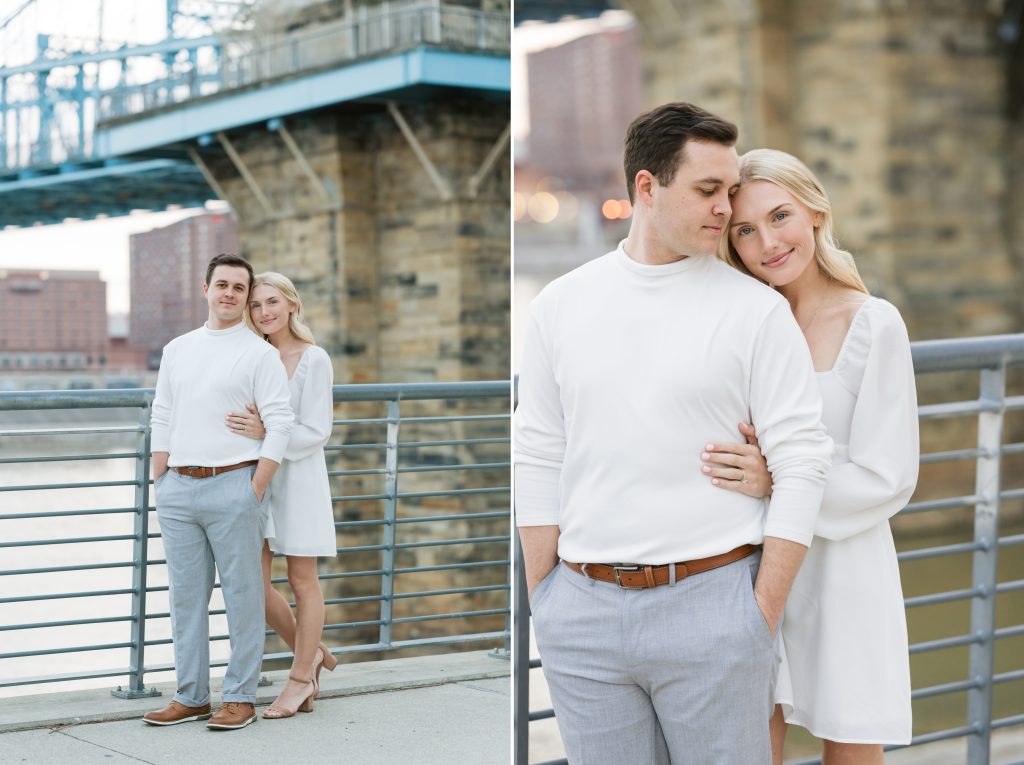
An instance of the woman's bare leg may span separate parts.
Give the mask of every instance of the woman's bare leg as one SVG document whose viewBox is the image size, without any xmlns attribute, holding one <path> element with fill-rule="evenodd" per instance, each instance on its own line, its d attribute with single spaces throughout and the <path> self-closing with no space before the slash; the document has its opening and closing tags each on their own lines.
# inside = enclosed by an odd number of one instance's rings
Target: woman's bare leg
<svg viewBox="0 0 1024 765">
<path fill-rule="evenodd" d="M 279 591 L 271 585 L 271 563 L 273 554 L 266 542 L 264 542 L 262 557 L 263 576 L 265 600 L 265 618 L 267 623 L 290 648 L 294 653 L 295 645 L 296 621 L 289 603 Z"/>
<path fill-rule="evenodd" d="M 314 693 L 312 681 L 312 669 L 319 650 L 319 644 L 324 622 L 324 605 L 319 583 L 316 557 L 286 556 L 289 583 L 296 598 L 295 618 L 290 621 L 291 632 L 289 638 L 282 636 L 293 650 L 294 656 L 288 679 L 272 706 L 282 709 L 294 710 L 308 697 Z M 288 629 L 288 623 L 281 608 L 282 603 L 291 618 L 291 610 L 284 598 L 277 593 L 280 603 L 275 606 L 275 617 L 281 621 L 283 629 Z M 268 596 L 268 621 L 272 596 Z"/>
<path fill-rule="evenodd" d="M 823 765 L 884 765 L 883 746 L 878 744 L 858 744 L 840 743 L 824 740 L 824 750 Z"/>
<path fill-rule="evenodd" d="M 292 674 L 297 677 L 308 677 L 316 660 L 322 635 L 325 615 L 325 606 L 318 576 L 317 557 L 287 556 L 289 582 L 296 600 L 296 633 Z"/>
<path fill-rule="evenodd" d="M 772 761 L 773 765 L 782 765 L 784 744 L 788 729 L 788 724 L 785 722 L 781 705 L 776 705 L 774 712 L 769 722 L 770 726 L 772 757 Z"/>
</svg>

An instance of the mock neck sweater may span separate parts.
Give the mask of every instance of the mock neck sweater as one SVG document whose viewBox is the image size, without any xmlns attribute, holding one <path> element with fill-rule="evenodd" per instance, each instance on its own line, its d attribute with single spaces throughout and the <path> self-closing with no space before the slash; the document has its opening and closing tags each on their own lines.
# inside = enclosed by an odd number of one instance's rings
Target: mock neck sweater
<svg viewBox="0 0 1024 765">
<path fill-rule="evenodd" d="M 288 443 L 294 420 L 286 371 L 275 348 L 240 323 L 227 329 L 213 330 L 206 325 L 173 340 L 164 348 L 152 410 L 151 450 L 169 452 L 168 466 L 224 466 L 264 457 L 280 463 Z M 262 442 L 232 432 L 225 423 L 228 413 L 245 413 L 246 404 L 255 404 L 268 432 Z"/>
<path fill-rule="evenodd" d="M 519 526 L 560 525 L 559 556 L 569 561 L 659 564 L 708 557 L 769 536 L 810 544 L 833 448 L 821 422 L 821 401 L 808 348 L 785 300 L 778 293 L 709 256 L 688 258 L 667 265 L 649 266 L 631 260 L 621 247 L 552 282 L 533 301 L 522 361 L 514 429 L 516 519 Z M 753 422 L 775 484 L 770 503 L 713 486 L 701 470 L 700 455 L 706 443 L 742 441 L 739 422 Z"/>
</svg>

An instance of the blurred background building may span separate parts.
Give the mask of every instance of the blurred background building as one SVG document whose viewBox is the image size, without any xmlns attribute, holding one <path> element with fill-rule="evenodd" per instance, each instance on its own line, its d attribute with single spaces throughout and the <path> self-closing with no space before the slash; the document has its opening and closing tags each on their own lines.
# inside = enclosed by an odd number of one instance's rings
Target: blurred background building
<svg viewBox="0 0 1024 765">
<path fill-rule="evenodd" d="M 200 286 L 205 282 L 206 270 L 210 258 L 219 253 L 237 253 L 239 246 L 234 220 L 229 214 L 201 214 L 152 231 L 131 235 L 130 240 L 130 266 L 131 310 L 129 326 L 130 345 L 145 353 L 150 369 L 157 369 L 162 348 L 172 339 L 202 325 L 207 319 L 209 308 Z"/>
<path fill-rule="evenodd" d="M 106 368 L 108 349 L 108 329 L 105 285 L 96 271 L 12 271 L 0 270 L 0 370 L 5 373 L 35 373 L 39 372 L 96 371 Z"/>
</svg>

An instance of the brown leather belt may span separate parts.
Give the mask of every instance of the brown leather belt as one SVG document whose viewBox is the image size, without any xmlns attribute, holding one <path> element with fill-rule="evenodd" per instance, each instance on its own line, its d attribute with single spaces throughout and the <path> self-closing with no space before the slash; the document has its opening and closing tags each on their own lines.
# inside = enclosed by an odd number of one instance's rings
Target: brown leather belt
<svg viewBox="0 0 1024 765">
<path fill-rule="evenodd" d="M 169 469 L 174 471 L 179 474 L 198 479 L 210 477 L 242 468 L 256 465 L 258 460 L 250 460 L 231 465 L 214 467 L 188 466 L 169 467 Z"/>
<path fill-rule="evenodd" d="M 593 563 L 581 564 L 565 561 L 563 563 L 578 573 L 596 580 L 615 584 L 624 589 L 646 589 L 670 583 L 670 567 L 675 567 L 675 581 L 679 581 L 691 575 L 708 571 L 742 559 L 761 549 L 759 545 L 746 544 L 724 553 L 706 558 L 672 564 L 620 566 Z"/>
</svg>

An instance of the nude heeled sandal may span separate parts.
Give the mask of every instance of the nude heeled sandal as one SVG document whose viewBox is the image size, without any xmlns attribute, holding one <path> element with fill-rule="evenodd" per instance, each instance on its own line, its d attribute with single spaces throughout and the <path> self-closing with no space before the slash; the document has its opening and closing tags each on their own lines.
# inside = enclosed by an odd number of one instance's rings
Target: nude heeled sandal
<svg viewBox="0 0 1024 765">
<path fill-rule="evenodd" d="M 298 712 L 312 712 L 314 708 L 314 700 L 318 692 L 318 685 L 314 679 L 304 680 L 289 674 L 288 679 L 298 683 L 311 685 L 311 692 L 294 710 L 283 706 L 279 706 L 276 700 L 263 712 L 262 717 L 265 719 L 285 719 L 293 716 Z"/>
</svg>

